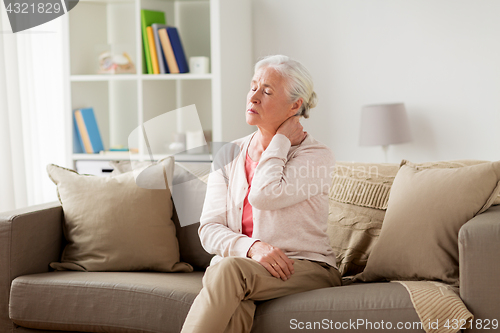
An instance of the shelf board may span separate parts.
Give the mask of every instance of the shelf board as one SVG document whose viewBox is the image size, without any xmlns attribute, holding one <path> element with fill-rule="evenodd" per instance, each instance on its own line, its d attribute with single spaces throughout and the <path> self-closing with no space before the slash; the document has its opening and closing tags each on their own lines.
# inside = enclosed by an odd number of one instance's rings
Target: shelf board
<svg viewBox="0 0 500 333">
<path fill-rule="evenodd" d="M 121 153 L 101 154 L 73 154 L 72 156 L 73 160 L 139 160 L 139 154 L 134 154 L 130 155 L 129 153 L 125 152 Z"/>
<path fill-rule="evenodd" d="M 71 75 L 70 80 L 73 82 L 84 82 L 107 81 L 118 81 L 131 80 L 135 80 L 139 77 L 138 76 L 137 74 L 115 74 L 117 75 L 109 74 L 103 74 L 101 75 L 98 74 L 94 75 Z"/>
<path fill-rule="evenodd" d="M 125 160 L 146 161 L 150 159 L 149 155 L 131 154 L 124 152 L 125 153 L 120 153 L 115 153 L 89 154 L 73 154 L 72 157 L 73 160 L 95 160 L 99 161 L 108 160 Z M 175 161 L 188 162 L 203 162 L 212 161 L 212 154 L 174 154 Z M 153 154 L 153 157 L 158 160 L 166 157 L 170 155 L 162 154 Z"/>
<path fill-rule="evenodd" d="M 121 4 L 125 3 L 132 4 L 134 3 L 134 0 L 80 0 L 81 3 L 90 3 L 109 4 Z"/>
<path fill-rule="evenodd" d="M 109 4 L 121 4 L 125 3 L 132 4 L 136 1 L 133 0 L 80 0 L 81 3 L 88 3 Z M 209 0 L 157 0 L 155 1 L 162 2 L 209 2 Z"/>
<path fill-rule="evenodd" d="M 121 81 L 142 79 L 145 80 L 208 80 L 212 79 L 212 74 L 191 74 L 188 73 L 184 74 L 143 74 L 139 75 L 135 74 L 115 74 L 117 75 L 109 74 L 83 75 L 71 75 L 70 80 L 73 82 L 85 82 L 108 81 Z"/>
<path fill-rule="evenodd" d="M 201 2 L 201 3 L 205 2 L 209 2 L 209 0 L 156 0 L 154 1 L 166 2 L 164 1 L 169 2 Z"/>
<path fill-rule="evenodd" d="M 212 160 L 212 155 L 210 154 L 176 154 L 175 153 L 174 158 L 176 162 L 211 162 Z M 155 158 L 160 159 L 161 159 L 168 156 L 169 155 L 165 155 L 157 154 L 159 155 L 154 155 Z M 149 156 L 145 156 L 147 160 L 148 158 L 149 160 Z"/>
<path fill-rule="evenodd" d="M 183 74 L 142 74 L 140 77 L 144 80 L 205 80 L 212 79 L 212 74 L 208 73 L 209 74 L 196 74 L 187 73 Z"/>
</svg>

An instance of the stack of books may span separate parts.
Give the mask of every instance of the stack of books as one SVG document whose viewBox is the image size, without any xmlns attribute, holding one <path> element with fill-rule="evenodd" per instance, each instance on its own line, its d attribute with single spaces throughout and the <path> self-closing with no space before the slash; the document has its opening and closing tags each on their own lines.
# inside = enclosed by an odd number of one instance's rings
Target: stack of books
<svg viewBox="0 0 500 333">
<path fill-rule="evenodd" d="M 176 27 L 166 25 L 165 12 L 142 9 L 141 12 L 141 18 L 144 56 L 146 61 L 147 74 L 188 73 L 189 69 L 184 51 L 178 31 Z"/>
</svg>

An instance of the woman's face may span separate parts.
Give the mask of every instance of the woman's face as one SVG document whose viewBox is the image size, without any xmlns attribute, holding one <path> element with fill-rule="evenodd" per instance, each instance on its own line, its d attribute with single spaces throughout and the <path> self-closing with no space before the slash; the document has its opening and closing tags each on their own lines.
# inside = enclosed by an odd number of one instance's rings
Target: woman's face
<svg viewBox="0 0 500 333">
<path fill-rule="evenodd" d="M 270 131 L 276 131 L 281 124 L 288 118 L 296 114 L 302 103 L 302 99 L 293 103 L 290 102 L 285 87 L 285 80 L 273 67 L 263 67 L 256 72 L 251 82 L 251 88 L 247 96 L 247 103 L 246 120 L 248 124 L 257 126 Z"/>
</svg>

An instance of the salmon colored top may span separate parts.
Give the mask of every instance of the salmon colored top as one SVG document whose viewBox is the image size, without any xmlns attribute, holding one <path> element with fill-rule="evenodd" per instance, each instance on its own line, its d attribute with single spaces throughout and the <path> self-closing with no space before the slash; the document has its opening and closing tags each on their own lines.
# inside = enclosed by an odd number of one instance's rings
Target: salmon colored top
<svg viewBox="0 0 500 333">
<path fill-rule="evenodd" d="M 253 231 L 253 215 L 252 206 L 247 199 L 251 189 L 251 185 L 255 170 L 258 164 L 258 162 L 253 161 L 249 156 L 249 155 L 247 150 L 246 158 L 245 169 L 247 181 L 249 185 L 243 205 L 242 220 L 242 233 L 248 236 L 248 237 L 252 237 Z"/>
</svg>

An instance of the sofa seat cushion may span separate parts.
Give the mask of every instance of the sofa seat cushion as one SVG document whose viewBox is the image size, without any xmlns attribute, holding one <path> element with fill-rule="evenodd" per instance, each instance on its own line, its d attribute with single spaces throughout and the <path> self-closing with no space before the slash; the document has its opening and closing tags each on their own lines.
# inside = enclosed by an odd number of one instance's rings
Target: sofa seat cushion
<svg viewBox="0 0 500 333">
<path fill-rule="evenodd" d="M 10 303 L 10 316 L 14 323 L 24 327 L 49 330 L 100 332 L 179 332 L 190 307 L 196 296 L 201 289 L 203 272 L 182 273 L 132 272 L 52 272 L 17 277 L 12 283 Z M 419 319 L 413 307 L 408 293 L 404 287 L 396 283 L 375 283 L 359 284 L 315 290 L 259 303 L 256 311 L 253 332 L 286 332 L 298 330 L 301 324 L 328 321 L 343 323 L 356 322 L 359 318 L 373 323 L 390 322 L 395 326 L 399 322 L 418 323 Z M 355 331 L 375 331 L 368 326 L 359 325 Z M 424 332 L 418 329 L 408 331 Z M 296 325 L 297 329 L 291 330 Z"/>
<path fill-rule="evenodd" d="M 315 331 L 340 331 L 363 332 L 401 331 L 410 332 L 425 332 L 417 326 L 421 322 L 411 302 L 409 294 L 403 286 L 397 283 L 385 282 L 378 283 L 354 284 L 346 286 L 321 289 L 295 294 L 261 303 L 257 308 L 252 332 L 258 333 L 272 332 Z M 398 322 L 408 325 L 412 325 L 411 329 L 405 329 L 397 330 Z M 393 329 L 382 329 L 380 325 L 383 320 L 385 328 L 390 321 Z M 363 324 L 357 320 L 364 320 Z"/>
<path fill-rule="evenodd" d="M 137 272 L 84 272 L 62 271 L 22 276 L 15 279 L 12 283 L 9 315 L 13 322 L 24 327 L 39 329 L 74 331 L 102 332 L 179 332 L 190 307 L 202 287 L 203 272 L 183 273 Z"/>
</svg>

